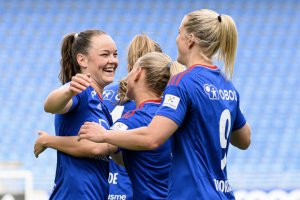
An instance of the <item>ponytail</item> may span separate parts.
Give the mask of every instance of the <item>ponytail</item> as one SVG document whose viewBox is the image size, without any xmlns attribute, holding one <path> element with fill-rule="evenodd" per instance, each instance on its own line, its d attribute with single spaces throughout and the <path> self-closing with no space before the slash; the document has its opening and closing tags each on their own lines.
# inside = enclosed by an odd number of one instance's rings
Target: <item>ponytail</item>
<svg viewBox="0 0 300 200">
<path fill-rule="evenodd" d="M 135 64 L 139 58 L 146 54 L 150 52 L 161 52 L 162 54 L 162 50 L 158 43 L 157 43 L 153 40 L 143 33 L 135 36 L 130 43 L 128 50 L 127 60 L 128 66 L 128 72 L 130 72 Z M 120 99 L 118 103 L 122 104 L 126 102 L 130 99 L 126 96 L 127 88 L 127 82 L 126 77 L 119 82 L 119 87 L 118 94 Z"/>
<path fill-rule="evenodd" d="M 220 19 L 221 19 L 220 26 L 220 34 L 219 38 L 220 42 L 219 53 L 220 59 L 224 61 L 225 69 L 225 73 L 229 79 L 231 79 L 233 74 L 234 68 L 234 62 L 236 53 L 238 36 L 236 26 L 233 20 L 230 16 L 226 15 L 219 15 Z"/>
<path fill-rule="evenodd" d="M 176 61 L 175 62 L 174 60 L 170 66 L 170 75 L 171 77 L 185 70 L 186 69 L 185 66 Z"/>
<path fill-rule="evenodd" d="M 125 78 L 119 81 L 119 88 L 118 90 L 119 102 L 117 103 L 122 104 L 130 100 L 126 95 L 127 91 L 127 79 Z"/>
<path fill-rule="evenodd" d="M 75 33 L 70 33 L 63 38 L 61 50 L 61 58 L 60 62 L 61 68 L 59 75 L 59 80 L 60 80 L 62 84 L 64 84 L 70 81 L 71 81 L 72 76 L 74 76 L 78 73 L 80 73 L 80 67 L 77 62 L 75 58 L 74 59 L 73 45 L 75 38 Z"/>
<path fill-rule="evenodd" d="M 187 20 L 184 26 L 186 29 L 188 34 L 193 33 L 195 37 L 194 42 L 200 46 L 202 52 L 200 52 L 203 57 L 207 60 L 211 61 L 214 55 L 218 55 L 220 60 L 224 61 L 225 69 L 225 76 L 230 79 L 232 78 L 234 67 L 234 63 L 237 45 L 237 41 L 238 37 L 236 26 L 233 20 L 230 16 L 226 15 L 220 15 L 214 11 L 206 9 L 201 9 L 187 14 Z"/>
</svg>

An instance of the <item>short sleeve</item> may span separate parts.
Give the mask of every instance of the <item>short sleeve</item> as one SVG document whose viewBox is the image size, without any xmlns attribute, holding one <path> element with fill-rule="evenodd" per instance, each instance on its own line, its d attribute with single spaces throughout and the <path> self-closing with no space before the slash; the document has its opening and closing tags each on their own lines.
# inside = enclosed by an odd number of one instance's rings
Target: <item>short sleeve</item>
<svg viewBox="0 0 300 200">
<path fill-rule="evenodd" d="M 236 116 L 233 127 L 232 131 L 233 131 L 237 130 L 241 128 L 246 124 L 246 120 L 243 113 L 242 112 L 240 108 L 239 94 L 238 96 L 238 104 L 237 109 Z"/>
<path fill-rule="evenodd" d="M 164 93 L 163 98 L 161 105 L 156 113 L 156 115 L 158 115 L 166 117 L 172 120 L 179 126 L 181 125 L 183 121 L 188 110 L 188 109 L 190 102 L 190 98 L 187 92 L 187 91 L 176 85 L 171 85 L 166 88 Z"/>
<path fill-rule="evenodd" d="M 83 93 L 80 93 L 72 97 L 72 105 L 68 112 L 70 112 L 76 109 L 78 106 L 80 102 L 80 97 L 81 99 L 80 95 Z M 70 83 L 69 81 L 68 83 L 64 84 L 61 88 L 67 87 L 71 84 Z"/>
</svg>

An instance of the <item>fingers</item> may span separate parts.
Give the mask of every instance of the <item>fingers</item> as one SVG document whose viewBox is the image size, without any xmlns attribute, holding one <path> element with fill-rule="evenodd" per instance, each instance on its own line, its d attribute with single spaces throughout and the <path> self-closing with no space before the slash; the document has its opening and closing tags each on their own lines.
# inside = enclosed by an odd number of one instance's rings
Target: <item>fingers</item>
<svg viewBox="0 0 300 200">
<path fill-rule="evenodd" d="M 79 74 L 81 73 L 77 74 L 73 77 L 77 79 L 75 80 L 83 80 L 81 81 L 88 83 L 89 85 L 92 81 L 91 80 L 91 74 L 90 73 L 84 74 Z"/>
<path fill-rule="evenodd" d="M 70 88 L 73 92 L 78 93 L 82 92 L 84 90 L 89 86 L 90 86 L 91 82 L 92 82 L 90 76 L 90 74 L 86 75 L 82 74 L 76 74 L 76 75 L 72 77 L 72 79 L 70 83 Z"/>
<path fill-rule="evenodd" d="M 88 126 L 93 125 L 98 123 L 92 122 L 85 122 L 84 125 Z"/>
<path fill-rule="evenodd" d="M 39 130 L 38 133 L 39 136 L 46 135 L 48 135 L 48 133 L 44 131 Z"/>
<path fill-rule="evenodd" d="M 45 150 L 45 148 L 41 149 L 34 149 L 34 153 L 36 158 L 38 158 L 39 154 Z"/>
<path fill-rule="evenodd" d="M 38 158 L 39 154 L 37 150 L 35 148 L 34 153 L 36 158 Z"/>
<path fill-rule="evenodd" d="M 40 153 L 39 148 L 37 144 L 35 144 L 34 149 L 34 153 L 36 158 L 38 158 L 38 157 Z"/>
<path fill-rule="evenodd" d="M 85 122 L 81 127 L 79 133 L 83 131 L 91 128 L 95 125 L 97 125 L 97 123 L 93 122 Z"/>
<path fill-rule="evenodd" d="M 88 138 L 87 134 L 80 134 L 78 137 L 77 141 L 79 142 L 80 141 L 84 139 L 88 139 Z"/>
</svg>

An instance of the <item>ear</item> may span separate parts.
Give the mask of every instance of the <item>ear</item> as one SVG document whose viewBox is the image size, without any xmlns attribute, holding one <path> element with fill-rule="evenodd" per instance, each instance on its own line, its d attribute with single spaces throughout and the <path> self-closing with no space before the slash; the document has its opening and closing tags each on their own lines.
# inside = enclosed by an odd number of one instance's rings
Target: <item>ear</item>
<svg viewBox="0 0 300 200">
<path fill-rule="evenodd" d="M 143 72 L 141 67 L 138 67 L 136 70 L 134 77 L 134 81 L 136 82 L 140 80 L 139 79 L 141 78 Z"/>
<path fill-rule="evenodd" d="M 189 35 L 187 43 L 189 49 L 190 49 L 194 46 L 195 42 L 195 37 L 193 33 L 189 34 Z"/>
<path fill-rule="evenodd" d="M 87 67 L 88 61 L 87 56 L 84 55 L 80 53 L 79 52 L 76 56 L 76 59 L 78 63 L 80 66 L 81 67 L 84 69 L 88 68 Z"/>
</svg>

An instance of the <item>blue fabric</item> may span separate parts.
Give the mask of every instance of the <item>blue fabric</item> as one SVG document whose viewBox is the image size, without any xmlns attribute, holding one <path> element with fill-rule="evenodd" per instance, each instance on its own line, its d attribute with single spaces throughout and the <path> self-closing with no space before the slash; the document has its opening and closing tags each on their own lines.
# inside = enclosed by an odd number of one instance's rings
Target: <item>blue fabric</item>
<svg viewBox="0 0 300 200">
<path fill-rule="evenodd" d="M 85 200 L 106 199 L 108 198 L 109 185 L 108 183 L 109 163 L 108 157 L 103 157 L 95 159 L 85 158 L 77 158 L 58 151 L 57 154 L 57 164 L 55 181 L 55 185 L 52 193 L 49 199 L 62 200 L 68 200 L 81 199 Z M 69 112 L 65 114 L 55 114 L 55 127 L 56 135 L 61 136 L 76 136 L 82 124 L 87 121 L 91 121 L 99 123 L 104 127 L 108 129 L 112 125 L 112 120 L 108 110 L 103 103 L 100 97 L 92 87 L 88 87 L 87 89 L 73 97 L 73 103 Z"/>
<path fill-rule="evenodd" d="M 124 149 L 122 149 L 124 163 L 131 181 L 133 190 L 133 197 L 135 200 L 146 199 L 150 199 L 154 200 L 161 199 L 166 199 L 167 195 L 168 187 L 168 182 L 169 174 L 171 163 L 171 148 L 170 139 L 163 144 L 163 145 L 158 148 L 154 150 L 146 151 L 135 151 Z M 113 127 L 127 127 L 127 129 L 132 129 L 148 125 L 151 121 L 156 112 L 161 100 L 157 101 L 152 101 L 150 100 L 140 105 L 136 110 L 128 112 L 120 119 L 115 123 Z"/>
<path fill-rule="evenodd" d="M 109 191 L 109 195 L 108 200 L 121 199 L 132 200 L 133 198 L 131 182 L 126 171 L 125 167 L 121 166 L 117 164 L 112 160 L 110 160 L 109 179 L 110 188 Z M 119 84 L 115 85 L 106 87 L 103 93 L 103 97 L 104 103 L 113 117 L 114 121 L 115 120 L 119 119 L 121 116 L 130 110 L 134 110 L 136 106 L 135 102 L 131 100 L 126 102 L 122 105 L 118 104 L 119 99 L 118 94 Z"/>
<path fill-rule="evenodd" d="M 191 67 L 172 78 L 169 82 L 164 94 L 163 103 L 156 114 L 167 117 L 177 123 L 179 127 L 172 137 L 172 148 L 173 157 L 169 182 L 169 190 L 168 199 L 234 199 L 234 195 L 227 179 L 226 162 L 226 157 L 228 150 L 231 132 L 242 127 L 246 122 L 244 117 L 239 108 L 239 95 L 232 83 L 224 78 L 220 70 L 216 67 L 212 67 L 196 65 Z M 182 188 L 184 182 L 184 189 Z"/>
</svg>

